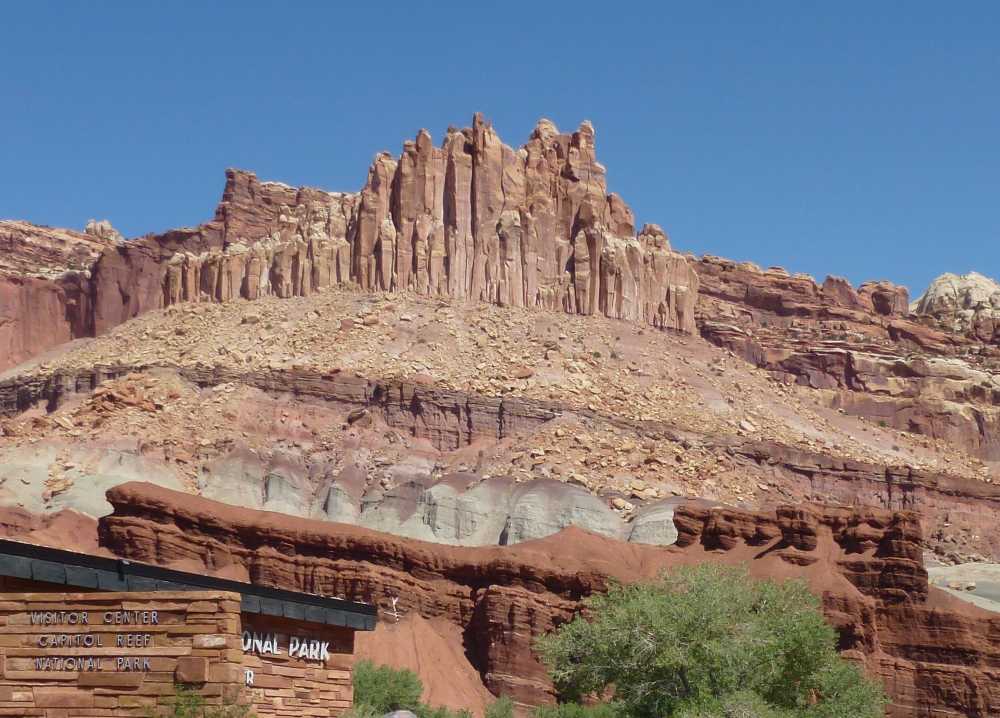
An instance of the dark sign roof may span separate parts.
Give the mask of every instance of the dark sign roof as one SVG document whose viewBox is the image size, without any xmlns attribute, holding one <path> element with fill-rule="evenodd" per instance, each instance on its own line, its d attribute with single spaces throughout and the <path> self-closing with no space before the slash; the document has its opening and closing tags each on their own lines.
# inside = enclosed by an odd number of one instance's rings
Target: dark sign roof
<svg viewBox="0 0 1000 718">
<path fill-rule="evenodd" d="M 347 627 L 359 630 L 374 630 L 378 612 L 373 605 L 273 588 L 174 570 L 152 565 L 61 550 L 20 542 L 0 539 L 0 576 L 11 577 L 87 589 L 106 591 L 142 591 L 214 590 L 241 593 L 242 612 L 260 614 Z"/>
</svg>

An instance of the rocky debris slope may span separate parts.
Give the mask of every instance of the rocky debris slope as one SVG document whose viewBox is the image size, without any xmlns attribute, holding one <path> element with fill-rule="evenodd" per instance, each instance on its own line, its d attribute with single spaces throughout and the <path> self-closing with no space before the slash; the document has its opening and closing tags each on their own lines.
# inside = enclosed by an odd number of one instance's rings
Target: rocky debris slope
<svg viewBox="0 0 1000 718">
<path fill-rule="evenodd" d="M 916 315 L 933 317 L 944 330 L 968 335 L 984 343 L 1000 344 L 1000 283 L 979 273 L 973 272 L 959 276 L 949 273 L 944 274 L 935 279 L 924 293 L 909 307 Z"/>
<path fill-rule="evenodd" d="M 81 320 L 68 337 L 98 335 L 143 312 L 183 302 L 224 302 L 239 298 L 306 296 L 321 288 L 351 282 L 368 291 L 399 291 L 584 315 L 594 314 L 692 333 L 698 280 L 685 257 L 673 252 L 664 231 L 651 224 L 636 232 L 632 212 L 617 195 L 607 193 L 604 167 L 597 162 L 593 127 L 585 121 L 574 134 L 561 133 L 547 120 L 540 121 L 526 145 L 516 150 L 502 143 L 490 124 L 476 114 L 471 128 L 449 130 L 440 147 L 435 147 L 427 130 L 405 144 L 398 160 L 385 152 L 376 156 L 360 193 L 334 193 L 258 180 L 252 173 L 227 170 L 225 190 L 213 220 L 196 228 L 179 229 L 124 243 L 108 224 L 92 222 L 88 230 L 107 244 L 84 285 L 91 302 L 79 309 Z M 25 350 L 0 354 L 0 370 L 58 342 L 19 339 Z M 27 334 L 28 328 L 17 324 L 13 330 Z M 11 233 L 10 243 L 23 241 Z"/>
<path fill-rule="evenodd" d="M 96 517 L 108 511 L 102 490 L 135 477 L 244 506 L 356 523 L 428 540 L 470 544 L 511 543 L 574 525 L 635 541 L 666 543 L 673 539 L 670 520 L 675 498 L 688 495 L 752 507 L 782 501 L 814 500 L 921 510 L 932 549 L 946 562 L 1000 557 L 1000 531 L 993 520 L 998 495 L 990 469 L 949 445 L 844 415 L 817 403 L 810 388 L 791 386 L 700 340 L 597 317 L 575 317 L 397 293 L 385 296 L 332 289 L 306 298 L 186 305 L 155 311 L 0 381 L 0 461 L 0 496 L 38 512 L 75 508 Z"/>
<path fill-rule="evenodd" d="M 93 312 L 91 288 L 91 272 L 102 253 L 116 245 L 116 238 L 91 232 L 82 233 L 40 226 L 18 221 L 0 220 L 0 370 L 18 363 L 56 345 L 76 337 L 93 335 Z"/>
<path fill-rule="evenodd" d="M 609 579 L 629 581 L 650 577 L 669 566 L 708 561 L 747 563 L 755 576 L 806 578 L 840 635 L 840 650 L 883 680 L 894 702 L 888 712 L 893 718 L 943 716 L 984 717 L 998 714 L 1000 707 L 995 691 L 1000 645 L 1000 618 L 930 588 L 922 562 L 920 528 L 913 514 L 815 506 L 783 506 L 763 512 L 685 505 L 676 510 L 677 546 L 668 548 L 628 545 L 572 528 L 543 540 L 499 548 L 457 548 L 406 540 L 354 527 L 291 518 L 277 514 L 243 510 L 148 485 L 128 484 L 108 492 L 115 513 L 100 520 L 100 544 L 121 557 L 229 575 L 253 582 L 372 602 L 379 606 L 387 622 L 413 614 L 425 619 L 446 620 L 461 629 L 466 653 L 493 694 L 507 694 L 528 705 L 551 700 L 551 687 L 531 648 L 533 640 L 578 612 L 582 598 L 605 587 Z"/>
<path fill-rule="evenodd" d="M 699 330 L 704 338 L 730 349 L 782 381 L 810 387 L 831 406 L 898 429 L 950 442 L 987 461 L 1000 460 L 1000 348 L 940 326 L 929 317 L 908 314 L 907 291 L 886 282 L 864 284 L 857 291 L 843 279 L 828 277 L 821 286 L 810 277 L 707 256 L 695 265 L 700 278 L 700 297 L 697 309 Z"/>
</svg>

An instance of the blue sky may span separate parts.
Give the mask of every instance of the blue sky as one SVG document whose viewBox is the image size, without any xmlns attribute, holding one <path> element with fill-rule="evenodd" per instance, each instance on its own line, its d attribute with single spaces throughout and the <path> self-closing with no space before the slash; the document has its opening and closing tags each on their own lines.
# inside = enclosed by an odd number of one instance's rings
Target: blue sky
<svg viewBox="0 0 1000 718">
<path fill-rule="evenodd" d="M 485 112 L 506 142 L 519 146 L 542 115 L 568 130 L 589 118 L 597 129 L 598 156 L 609 169 L 609 186 L 631 204 L 640 222 L 659 222 L 677 248 L 852 279 L 887 278 L 908 285 L 914 295 L 943 271 L 1000 273 L 1000 2 L 787 2 L 573 3 L 120 2 L 8 3 L 2 8 L 4 59 L 0 73 L 0 216 L 80 228 L 89 217 L 108 218 L 128 237 L 208 220 L 221 193 L 225 166 L 250 168 L 263 178 L 340 190 L 358 190 L 374 153 L 385 148 L 398 154 L 402 141 L 426 126 L 438 141 L 449 124 L 465 126 L 475 110 Z"/>
</svg>

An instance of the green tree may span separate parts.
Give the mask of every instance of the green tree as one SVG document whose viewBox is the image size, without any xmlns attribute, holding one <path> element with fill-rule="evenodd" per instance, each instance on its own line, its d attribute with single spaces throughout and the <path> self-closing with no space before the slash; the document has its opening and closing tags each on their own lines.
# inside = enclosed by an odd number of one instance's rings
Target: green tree
<svg viewBox="0 0 1000 718">
<path fill-rule="evenodd" d="M 586 617 L 580 616 L 539 641 L 538 647 L 563 698 L 573 701 L 612 694 L 619 713 L 633 718 L 877 718 L 883 714 L 884 695 L 880 687 L 839 656 L 836 649 L 836 634 L 821 615 L 819 602 L 802 583 L 752 580 L 744 569 L 705 565 L 668 572 L 650 584 L 613 585 L 608 592 L 586 599 Z"/>
<path fill-rule="evenodd" d="M 514 714 L 514 704 L 511 698 L 503 696 L 486 707 L 484 718 L 513 718 Z"/>
<path fill-rule="evenodd" d="M 571 701 L 554 705 L 546 705 L 535 708 L 533 712 L 534 718 L 621 718 L 616 705 L 607 703 L 602 703 L 590 705 L 582 705 Z"/>
<path fill-rule="evenodd" d="M 376 718 L 396 710 L 410 710 L 420 718 L 472 718 L 471 712 L 465 709 L 455 710 L 442 706 L 432 706 L 422 701 L 423 686 L 418 676 L 410 670 L 393 668 L 385 665 L 376 665 L 368 660 L 357 661 L 353 671 L 354 705 L 346 718 Z M 487 707 L 485 718 L 513 718 L 513 702 L 508 698 L 502 698 Z"/>
<path fill-rule="evenodd" d="M 370 707 L 376 714 L 380 715 L 397 710 L 410 710 L 415 712 L 421 705 L 422 683 L 416 674 L 406 669 L 396 669 L 383 665 L 377 666 L 369 660 L 363 660 L 356 663 L 353 673 L 354 699 L 356 704 Z"/>
</svg>

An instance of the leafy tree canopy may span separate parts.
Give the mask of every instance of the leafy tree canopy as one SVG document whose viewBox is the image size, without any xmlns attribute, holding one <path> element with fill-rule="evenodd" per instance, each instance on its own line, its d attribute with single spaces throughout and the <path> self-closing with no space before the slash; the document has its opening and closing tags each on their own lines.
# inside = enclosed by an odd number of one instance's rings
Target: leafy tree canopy
<svg viewBox="0 0 1000 718">
<path fill-rule="evenodd" d="M 407 710 L 416 714 L 418 718 L 473 718 L 469 710 L 453 710 L 443 706 L 432 706 L 422 701 L 423 686 L 419 677 L 410 670 L 375 664 L 367 660 L 357 661 L 353 671 L 354 705 L 347 718 L 379 718 L 385 714 L 399 710 Z M 502 697 L 486 707 L 485 718 L 513 718 L 513 702 L 508 698 Z"/>
<path fill-rule="evenodd" d="M 648 584 L 614 585 L 608 592 L 587 598 L 585 613 L 539 641 L 538 647 L 563 698 L 575 702 L 591 697 L 613 696 L 613 709 L 631 718 L 881 718 L 885 700 L 882 689 L 836 653 L 836 634 L 821 615 L 819 602 L 802 583 L 751 580 L 745 569 L 704 565 L 675 570 Z"/>
</svg>

